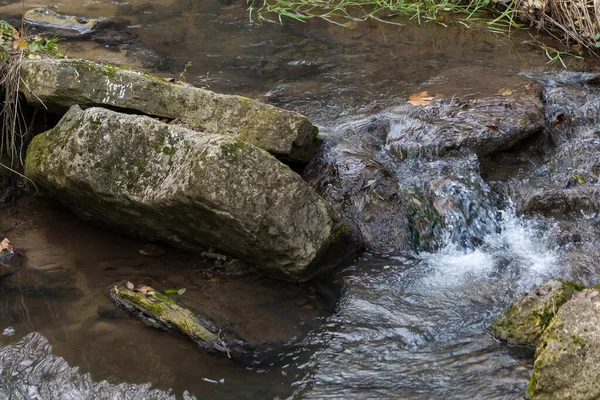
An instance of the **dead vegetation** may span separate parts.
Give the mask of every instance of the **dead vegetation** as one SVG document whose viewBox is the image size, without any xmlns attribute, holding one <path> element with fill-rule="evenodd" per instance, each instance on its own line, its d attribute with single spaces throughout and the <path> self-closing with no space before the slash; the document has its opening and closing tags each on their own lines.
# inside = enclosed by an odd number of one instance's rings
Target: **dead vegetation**
<svg viewBox="0 0 600 400">
<path fill-rule="evenodd" d="M 557 38 L 575 46 L 585 47 L 597 54 L 600 49 L 600 0 L 516 0 L 516 8 L 519 12 L 519 18 L 529 22 L 538 29 L 544 29 Z"/>
</svg>

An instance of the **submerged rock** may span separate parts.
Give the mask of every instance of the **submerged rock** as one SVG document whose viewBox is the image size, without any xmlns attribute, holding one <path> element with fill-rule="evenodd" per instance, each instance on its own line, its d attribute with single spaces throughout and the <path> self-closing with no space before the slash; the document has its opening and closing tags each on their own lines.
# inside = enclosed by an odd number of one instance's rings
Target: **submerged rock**
<svg viewBox="0 0 600 400">
<path fill-rule="evenodd" d="M 55 128 L 34 138 L 27 152 L 25 171 L 27 176 L 42 186 L 83 219 L 150 240 L 169 242 L 182 248 L 199 249 L 211 247 L 220 252 L 234 256 L 256 266 L 268 274 L 292 281 L 305 280 L 339 264 L 352 253 L 353 247 L 346 234 L 347 228 L 332 208 L 307 185 L 296 173 L 263 150 L 232 137 L 194 131 L 177 126 L 166 124 L 145 116 L 123 114 L 99 108 L 91 108 L 84 111 L 74 105 Z"/>
<path fill-rule="evenodd" d="M 56 296 L 70 296 L 83 294 L 82 290 L 78 285 L 77 278 L 75 270 L 71 267 L 50 262 L 39 265 L 27 265 L 16 273 L 6 278 L 3 282 L 4 287 L 29 293 L 33 293 Z"/>
<path fill-rule="evenodd" d="M 8 396 L 17 399 L 50 399 L 77 399 L 92 398 L 134 400 L 140 399 L 155 400 L 176 400 L 176 396 L 171 390 L 167 391 L 152 389 L 152 383 L 136 384 L 127 383 L 113 384 L 106 381 L 94 381 L 88 373 L 84 374 L 80 372 L 80 368 L 69 365 L 65 359 L 53 354 L 53 350 L 47 339 L 37 332 L 28 334 L 14 344 L 0 347 L 0 379 L 3 383 L 1 388 L 3 397 Z M 197 399 L 186 391 L 182 394 L 185 400 Z"/>
<path fill-rule="evenodd" d="M 11 275 L 19 271 L 23 263 L 23 257 L 17 253 L 6 251 L 0 251 L 0 279 Z"/>
<path fill-rule="evenodd" d="M 36 8 L 28 11 L 24 14 L 23 19 L 25 24 L 38 28 L 42 28 L 63 37 L 81 36 L 91 33 L 99 25 L 99 20 L 95 19 L 90 19 L 61 14 L 46 8 Z"/>
<path fill-rule="evenodd" d="M 600 370 L 598 366 L 600 362 L 600 294 L 598 289 L 587 289 L 573 295 L 571 299 L 560 308 L 540 338 L 535 356 L 534 369 L 527 392 L 528 398 L 533 400 L 554 399 L 566 399 L 588 400 L 600 398 Z"/>
<path fill-rule="evenodd" d="M 30 104 L 47 107 L 59 111 L 65 111 L 74 104 L 82 107 L 103 105 L 125 110 L 135 110 L 148 115 L 174 119 L 194 129 L 236 137 L 266 150 L 275 155 L 299 162 L 308 162 L 314 153 L 317 129 L 303 115 L 239 96 L 218 94 L 204 89 L 173 84 L 152 75 L 110 65 L 99 64 L 82 60 L 28 60 L 24 61 L 21 72 L 23 83 L 21 89 Z"/>
<path fill-rule="evenodd" d="M 584 287 L 561 279 L 556 279 L 543 284 L 528 294 L 520 297 L 507 309 L 503 313 L 491 326 L 490 331 L 496 338 L 510 343 L 519 345 L 536 346 L 541 336 L 559 310 L 575 293 L 584 289 Z"/>
</svg>

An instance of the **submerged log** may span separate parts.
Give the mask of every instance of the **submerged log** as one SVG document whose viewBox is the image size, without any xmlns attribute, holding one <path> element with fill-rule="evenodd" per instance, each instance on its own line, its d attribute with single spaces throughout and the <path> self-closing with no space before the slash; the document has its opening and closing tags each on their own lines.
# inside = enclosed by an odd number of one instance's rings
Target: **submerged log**
<svg viewBox="0 0 600 400">
<path fill-rule="evenodd" d="M 135 287 L 130 283 L 121 282 L 110 289 L 110 295 L 117 305 L 129 312 L 134 313 L 145 322 L 154 327 L 170 330 L 175 330 L 188 337 L 207 351 L 225 354 L 230 358 L 239 357 L 246 354 L 243 341 L 230 333 L 226 333 L 207 318 L 200 315 L 191 310 L 181 306 L 173 299 L 167 295 L 161 293 L 148 286 L 141 286 Z"/>
</svg>

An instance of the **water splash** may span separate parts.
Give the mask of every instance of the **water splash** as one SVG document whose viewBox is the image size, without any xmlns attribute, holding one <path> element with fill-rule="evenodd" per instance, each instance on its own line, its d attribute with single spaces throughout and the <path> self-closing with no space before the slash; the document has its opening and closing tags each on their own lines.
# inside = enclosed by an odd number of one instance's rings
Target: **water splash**
<svg viewBox="0 0 600 400">
<path fill-rule="evenodd" d="M 492 321 L 511 299 L 559 273 L 558 256 L 536 223 L 518 218 L 513 207 L 500 213 L 500 231 L 485 236 L 482 245 L 473 249 L 466 249 L 454 243 L 435 253 L 425 253 L 415 257 L 395 256 L 387 257 L 365 256 L 352 267 L 344 279 L 344 294 L 337 311 L 322 332 L 316 333 L 308 339 L 308 346 L 318 349 L 303 367 L 306 373 L 299 383 L 294 398 L 457 398 L 482 398 L 513 399 L 521 396 L 529 378 L 531 358 L 515 357 L 514 351 L 499 344 L 485 332 Z"/>
</svg>

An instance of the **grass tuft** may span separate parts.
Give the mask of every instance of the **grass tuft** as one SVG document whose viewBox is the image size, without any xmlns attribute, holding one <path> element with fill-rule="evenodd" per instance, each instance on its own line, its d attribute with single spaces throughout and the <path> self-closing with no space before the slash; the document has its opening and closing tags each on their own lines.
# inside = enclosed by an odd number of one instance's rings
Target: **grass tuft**
<svg viewBox="0 0 600 400">
<path fill-rule="evenodd" d="M 338 25 L 348 27 L 353 23 L 372 19 L 386 23 L 399 24 L 390 18 L 397 16 L 406 16 L 420 24 L 424 22 L 435 22 L 445 26 L 450 23 L 461 24 L 468 27 L 474 23 L 485 25 L 492 31 L 502 33 L 509 33 L 514 29 L 521 28 L 528 25 L 545 30 L 569 45 L 584 47 L 596 55 L 600 48 L 600 10 L 597 5 L 599 0 L 547 0 L 541 1 L 529 0 L 365 0 L 248 0 L 250 20 L 256 20 L 282 23 L 285 17 L 302 22 L 317 18 Z M 562 60 L 562 56 L 571 54 L 565 52 L 553 53 L 546 50 L 551 60 Z"/>
</svg>

